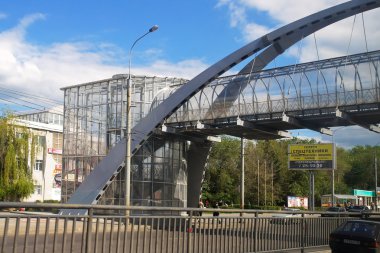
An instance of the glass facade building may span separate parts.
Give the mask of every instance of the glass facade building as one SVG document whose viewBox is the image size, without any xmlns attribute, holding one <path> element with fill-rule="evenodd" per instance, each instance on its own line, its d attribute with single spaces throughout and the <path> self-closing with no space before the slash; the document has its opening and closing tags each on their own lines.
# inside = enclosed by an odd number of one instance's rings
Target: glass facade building
<svg viewBox="0 0 380 253">
<path fill-rule="evenodd" d="M 112 78 L 63 88 L 64 94 L 64 122 L 63 133 L 64 137 L 63 150 L 62 202 L 66 202 L 81 183 L 99 162 L 120 139 L 124 137 L 126 127 L 127 85 L 127 75 L 116 75 Z M 188 143 L 184 140 L 175 139 L 158 132 L 148 140 L 132 158 L 131 204 L 146 206 L 186 206 L 187 190 L 187 177 L 186 154 Z M 182 85 L 188 81 L 184 79 L 140 76 L 132 76 L 132 98 L 131 103 L 132 127 L 143 117 L 149 113 L 153 99 L 159 94 L 173 86 Z M 99 204 L 125 205 L 125 196 L 124 168 L 122 170 L 100 199 Z"/>
</svg>

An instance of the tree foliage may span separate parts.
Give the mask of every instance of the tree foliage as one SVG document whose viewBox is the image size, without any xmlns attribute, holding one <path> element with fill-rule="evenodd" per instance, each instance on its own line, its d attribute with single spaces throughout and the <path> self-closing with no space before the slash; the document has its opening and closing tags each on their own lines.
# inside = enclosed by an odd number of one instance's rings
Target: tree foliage
<svg viewBox="0 0 380 253">
<path fill-rule="evenodd" d="M 214 146 L 211 152 L 209 162 L 209 168 L 206 173 L 207 191 L 205 191 L 206 197 L 213 203 L 221 201 L 232 203 L 238 199 L 239 194 L 238 190 L 240 178 L 239 168 L 240 162 L 240 143 L 236 139 L 228 138 L 223 138 L 223 141 Z"/>
<path fill-rule="evenodd" d="M 245 146 L 245 204 L 260 205 L 284 205 L 287 196 L 309 196 L 309 172 L 304 170 L 288 170 L 288 144 L 302 143 L 307 144 L 315 144 L 316 140 L 302 140 L 295 138 L 286 140 L 276 140 L 252 142 L 247 142 Z M 203 189 L 203 197 L 213 201 L 223 201 L 229 203 L 240 203 L 240 177 L 241 173 L 240 156 L 240 139 L 224 137 L 220 143 L 214 143 L 210 158 Z M 335 194 L 352 194 L 352 189 L 374 190 L 375 185 L 374 168 L 374 154 L 380 154 L 380 148 L 368 146 L 358 146 L 348 150 L 337 147 L 337 168 L 334 174 Z M 331 194 L 331 185 L 332 175 L 331 171 L 315 171 L 315 197 L 318 204 L 322 195 Z"/>
<path fill-rule="evenodd" d="M 18 201 L 23 198 L 28 196 L 33 192 L 34 188 L 31 173 L 28 167 L 28 159 L 30 154 L 29 145 L 29 139 L 31 135 L 25 127 L 15 126 L 13 123 L 13 117 L 9 115 L 0 119 L 0 201 Z"/>
</svg>

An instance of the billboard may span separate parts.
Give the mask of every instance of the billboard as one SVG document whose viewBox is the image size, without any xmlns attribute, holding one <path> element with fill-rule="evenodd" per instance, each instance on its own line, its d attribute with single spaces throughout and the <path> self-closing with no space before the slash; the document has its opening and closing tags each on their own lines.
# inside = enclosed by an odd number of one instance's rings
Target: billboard
<svg viewBox="0 0 380 253">
<path fill-rule="evenodd" d="M 288 147 L 288 168 L 296 170 L 296 169 L 311 170 L 321 170 L 325 169 L 330 170 L 335 169 L 335 146 L 331 142 L 326 144 L 290 144 Z"/>
<path fill-rule="evenodd" d="M 287 205 L 289 208 L 292 207 L 303 207 L 304 209 L 308 209 L 308 198 L 306 197 L 288 196 L 287 199 Z"/>
</svg>

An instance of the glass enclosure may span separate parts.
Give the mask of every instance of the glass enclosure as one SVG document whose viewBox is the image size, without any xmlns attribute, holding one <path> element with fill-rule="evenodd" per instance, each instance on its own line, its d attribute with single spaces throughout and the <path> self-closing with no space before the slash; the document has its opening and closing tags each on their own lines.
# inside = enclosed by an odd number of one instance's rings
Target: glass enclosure
<svg viewBox="0 0 380 253">
<path fill-rule="evenodd" d="M 64 94 L 64 127 L 62 193 L 62 201 L 67 202 L 71 195 L 91 171 L 108 152 L 124 135 L 126 127 L 127 85 L 127 75 L 116 75 L 112 78 L 63 88 Z M 171 139 L 166 136 L 155 135 L 151 137 L 132 159 L 131 205 L 186 206 L 187 173 L 185 152 L 187 148 L 185 141 Z M 154 97 L 163 89 L 175 85 L 182 85 L 188 81 L 184 79 L 140 76 L 132 76 L 132 127 L 143 117 L 148 114 Z M 99 203 L 121 205 L 125 204 L 124 197 L 125 192 L 124 169 L 109 187 L 101 199 Z"/>
</svg>

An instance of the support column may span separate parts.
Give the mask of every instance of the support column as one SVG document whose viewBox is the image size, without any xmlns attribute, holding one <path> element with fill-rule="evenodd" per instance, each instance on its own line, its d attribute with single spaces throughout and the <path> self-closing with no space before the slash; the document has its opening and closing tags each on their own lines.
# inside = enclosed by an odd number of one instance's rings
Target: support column
<svg viewBox="0 0 380 253">
<path fill-rule="evenodd" d="M 204 174 L 212 144 L 211 142 L 203 143 L 198 143 L 192 142 L 187 153 L 188 177 L 187 205 L 189 207 L 198 208 L 200 193 L 201 195 L 201 188 Z"/>
</svg>

